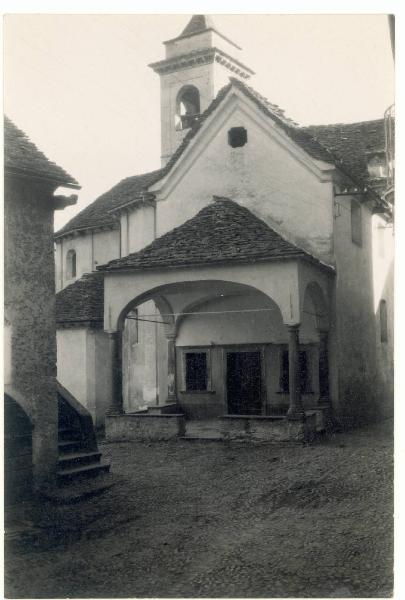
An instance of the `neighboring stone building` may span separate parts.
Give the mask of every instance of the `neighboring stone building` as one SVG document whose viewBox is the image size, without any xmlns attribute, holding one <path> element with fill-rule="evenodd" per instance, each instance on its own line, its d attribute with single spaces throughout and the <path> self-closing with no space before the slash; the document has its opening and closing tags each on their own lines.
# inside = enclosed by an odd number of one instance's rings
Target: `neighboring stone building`
<svg viewBox="0 0 405 600">
<path fill-rule="evenodd" d="M 383 120 L 352 124 L 300 127 L 284 116 L 283 111 L 245 84 L 254 72 L 239 60 L 239 47 L 218 32 L 208 17 L 195 14 L 180 36 L 165 43 L 167 58 L 151 66 L 161 79 L 162 169 L 126 178 L 85 208 L 57 233 L 58 377 L 92 411 L 93 417 L 101 426 L 107 405 L 111 416 L 130 412 L 133 417 L 117 416 L 107 419 L 117 437 L 130 429 L 135 431 L 143 417 L 176 411 L 190 419 L 239 415 L 284 419 L 301 424 L 312 409 L 322 425 L 322 415 L 331 412 L 344 423 L 392 415 L 393 370 L 392 291 L 388 284 L 393 258 L 391 206 L 382 196 L 386 181 Z M 161 419 L 153 427 L 166 427 Z"/>
<path fill-rule="evenodd" d="M 45 489 L 54 483 L 58 456 L 58 405 L 56 391 L 55 266 L 53 232 L 54 211 L 76 202 L 77 196 L 54 196 L 55 190 L 60 187 L 79 189 L 77 182 L 61 168 L 47 159 L 9 119 L 5 118 L 4 128 L 5 136 L 5 228 L 5 390 L 6 398 L 5 411 L 6 495 L 13 499 L 30 486 L 32 474 L 35 488 Z"/>
</svg>

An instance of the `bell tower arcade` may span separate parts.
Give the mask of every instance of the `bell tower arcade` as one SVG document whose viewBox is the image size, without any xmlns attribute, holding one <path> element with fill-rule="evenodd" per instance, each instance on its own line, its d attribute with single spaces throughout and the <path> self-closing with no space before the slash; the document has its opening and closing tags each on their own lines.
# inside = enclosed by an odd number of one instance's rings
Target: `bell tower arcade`
<svg viewBox="0 0 405 600">
<path fill-rule="evenodd" d="M 160 76 L 161 84 L 161 157 L 162 167 L 166 164 L 192 125 L 207 108 L 222 87 L 227 84 L 230 76 L 245 80 L 255 73 L 233 56 L 241 51 L 240 47 L 217 31 L 211 18 L 206 15 L 193 15 L 187 26 L 178 37 L 164 42 L 166 53 L 165 59 L 149 65 Z"/>
</svg>

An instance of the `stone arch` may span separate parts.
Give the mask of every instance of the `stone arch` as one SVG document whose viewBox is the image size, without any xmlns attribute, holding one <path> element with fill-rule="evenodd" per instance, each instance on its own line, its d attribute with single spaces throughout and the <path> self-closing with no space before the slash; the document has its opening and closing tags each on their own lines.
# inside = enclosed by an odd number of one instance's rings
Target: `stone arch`
<svg viewBox="0 0 405 600">
<path fill-rule="evenodd" d="M 200 94 L 198 88 L 193 85 L 184 85 L 177 94 L 176 104 L 175 126 L 177 130 L 183 130 L 191 127 L 196 118 L 200 113 Z"/>
<path fill-rule="evenodd" d="M 318 283 L 314 281 L 310 281 L 307 285 L 305 289 L 304 298 L 304 304 L 306 297 L 309 297 L 313 306 L 315 311 L 314 314 L 316 326 L 317 330 L 328 331 L 329 329 L 329 313 L 327 304 L 325 300 L 324 294 L 322 289 Z"/>
</svg>

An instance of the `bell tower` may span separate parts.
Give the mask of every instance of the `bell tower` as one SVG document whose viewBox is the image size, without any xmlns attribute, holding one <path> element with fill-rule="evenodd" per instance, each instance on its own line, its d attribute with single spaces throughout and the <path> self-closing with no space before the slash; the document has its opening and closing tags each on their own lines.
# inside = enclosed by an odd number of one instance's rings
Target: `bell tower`
<svg viewBox="0 0 405 600">
<path fill-rule="evenodd" d="M 161 86 L 161 155 L 162 167 L 166 164 L 194 122 L 206 109 L 222 87 L 227 84 L 230 76 L 245 80 L 255 73 L 235 58 L 242 49 L 218 31 L 209 15 L 193 15 L 186 27 L 178 37 L 164 42 L 166 59 L 149 65 L 160 76 Z"/>
</svg>

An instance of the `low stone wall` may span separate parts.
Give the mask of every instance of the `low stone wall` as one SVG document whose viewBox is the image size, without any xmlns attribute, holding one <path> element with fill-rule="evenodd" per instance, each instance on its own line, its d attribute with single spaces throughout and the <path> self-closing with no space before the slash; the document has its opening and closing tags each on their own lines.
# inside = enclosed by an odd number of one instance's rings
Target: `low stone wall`
<svg viewBox="0 0 405 600">
<path fill-rule="evenodd" d="M 316 431 L 316 413 L 306 413 L 305 422 L 295 421 L 290 421 L 284 417 L 241 415 L 225 415 L 220 418 L 221 424 L 221 432 L 224 440 L 268 441 L 276 443 L 281 442 L 298 442 L 309 441 L 314 438 Z"/>
<path fill-rule="evenodd" d="M 105 432 L 107 441 L 134 441 L 169 440 L 185 434 L 185 416 L 182 414 L 164 414 L 132 413 L 128 414 L 106 416 L 105 423 Z"/>
</svg>

